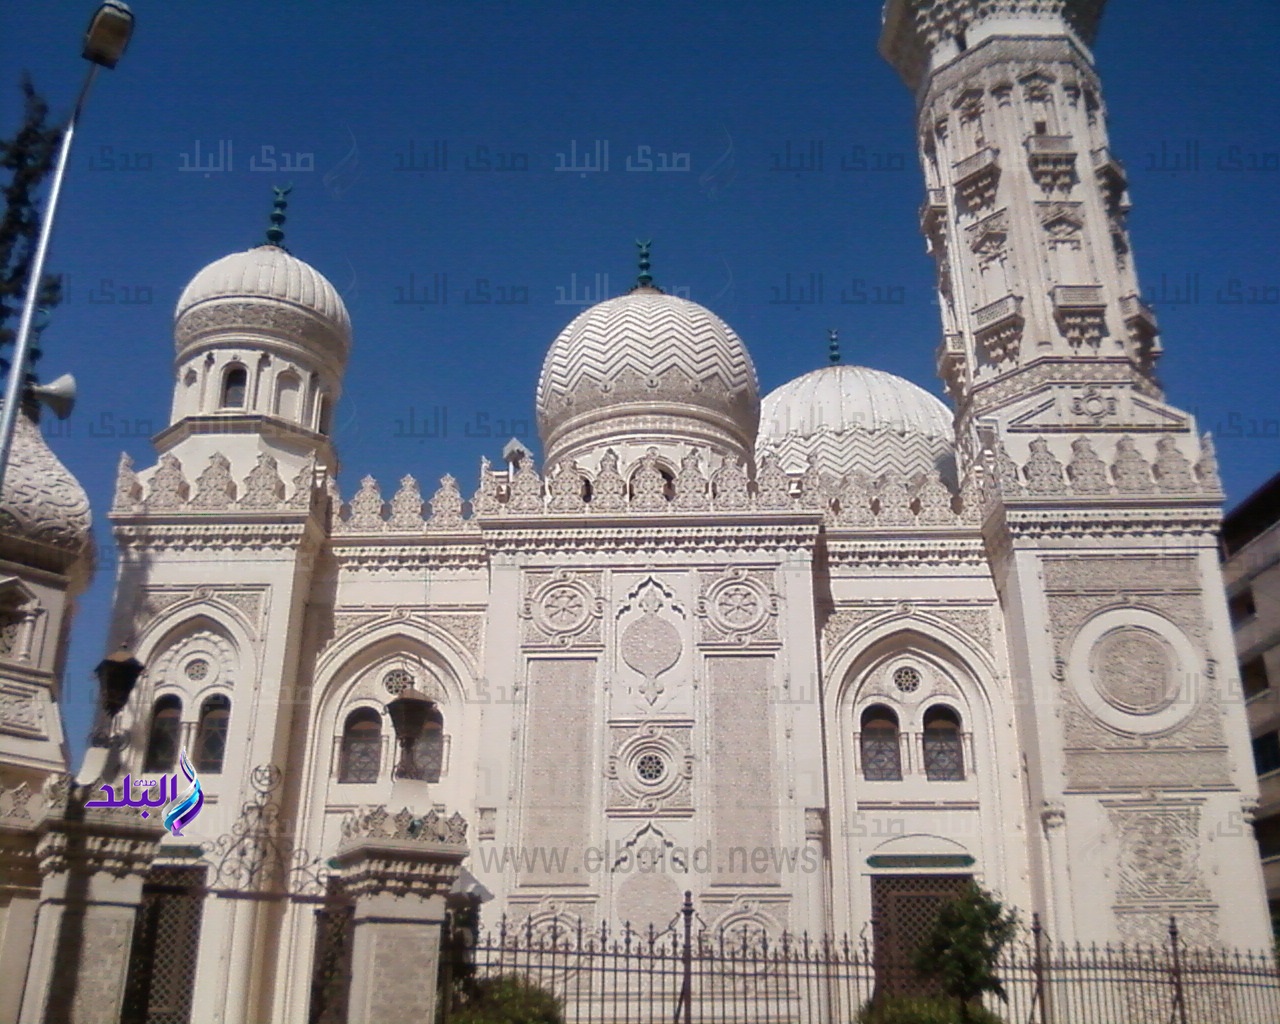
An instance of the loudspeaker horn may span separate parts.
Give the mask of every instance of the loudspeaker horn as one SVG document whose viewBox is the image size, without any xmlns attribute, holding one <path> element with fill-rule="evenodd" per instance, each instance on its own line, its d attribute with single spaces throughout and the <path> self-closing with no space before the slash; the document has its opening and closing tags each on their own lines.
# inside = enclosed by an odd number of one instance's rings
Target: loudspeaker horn
<svg viewBox="0 0 1280 1024">
<path fill-rule="evenodd" d="M 51 382 L 43 385 L 36 385 L 29 388 L 29 393 L 53 412 L 61 420 L 65 420 L 73 410 L 76 397 L 76 383 L 72 374 L 64 374 Z"/>
</svg>

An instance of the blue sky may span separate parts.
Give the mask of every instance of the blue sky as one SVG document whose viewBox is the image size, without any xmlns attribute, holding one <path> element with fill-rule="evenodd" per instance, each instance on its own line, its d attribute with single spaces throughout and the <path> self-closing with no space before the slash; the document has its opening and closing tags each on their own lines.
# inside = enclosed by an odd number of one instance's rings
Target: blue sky
<svg viewBox="0 0 1280 1024">
<path fill-rule="evenodd" d="M 939 334 L 932 265 L 916 226 L 923 185 L 914 152 L 913 98 L 876 52 L 880 6 L 870 0 L 832 4 L 621 2 L 250 3 L 136 3 L 136 37 L 118 69 L 100 76 L 77 137 L 49 263 L 67 278 L 67 298 L 44 333 L 43 378 L 73 371 L 82 391 L 72 420 L 45 424 L 53 448 L 87 488 L 95 511 L 101 566 L 76 620 L 66 680 L 66 718 L 72 746 L 81 750 L 94 689 L 90 670 L 103 653 L 116 557 L 105 522 L 119 451 L 152 465 L 149 437 L 167 424 L 172 382 L 171 311 L 185 283 L 208 261 L 263 241 L 273 185 L 293 184 L 285 245 L 334 281 L 353 315 L 355 344 L 336 424 L 345 496 L 370 472 L 389 498 L 402 474 L 414 473 L 428 493 L 447 471 L 473 490 L 480 455 L 496 458 L 511 433 L 536 446 L 533 393 L 545 348 L 588 296 L 625 291 L 634 275 L 634 239 L 652 238 L 656 282 L 719 312 L 747 342 L 766 391 L 823 363 L 827 328 L 839 328 L 846 360 L 890 370 L 941 394 L 932 359 Z M 1144 296 L 1158 309 L 1166 353 L 1160 371 L 1170 399 L 1215 432 L 1230 502 L 1236 503 L 1280 468 L 1278 320 L 1280 309 L 1280 89 L 1280 7 L 1271 0 L 1112 2 L 1097 47 L 1114 151 L 1127 165 L 1135 208 L 1130 223 Z M 78 44 L 93 3 L 9 4 L 0 38 L 0 135 L 19 124 L 18 74 L 27 68 L 58 116 L 67 113 L 84 71 Z M 443 424 L 442 437 L 403 437 L 409 419 Z M 821 302 L 784 301 L 794 296 L 820 282 Z M 602 160 L 607 144 L 608 171 L 556 170 Z"/>
</svg>

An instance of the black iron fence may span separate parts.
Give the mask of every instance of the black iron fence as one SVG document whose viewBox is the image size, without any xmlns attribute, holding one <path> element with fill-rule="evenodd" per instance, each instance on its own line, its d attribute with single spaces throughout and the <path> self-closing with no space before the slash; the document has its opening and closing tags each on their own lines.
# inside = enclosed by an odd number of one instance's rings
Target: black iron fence
<svg viewBox="0 0 1280 1024">
<path fill-rule="evenodd" d="M 540 927 L 529 921 L 446 942 L 443 961 L 440 1021 L 446 1024 L 483 979 L 519 976 L 554 994 L 570 1024 L 808 1024 L 853 1024 L 867 1005 L 888 993 L 909 994 L 919 978 L 911 964 L 890 962 L 867 940 L 784 934 L 775 938 L 747 927 L 715 932 L 695 927 L 693 903 L 687 894 L 683 908 L 667 928 L 646 930 L 568 927 L 556 921 Z M 1151 945 L 1084 946 L 1050 942 L 1035 918 L 1028 933 L 1005 952 L 1000 971 L 1009 1002 L 989 1001 L 988 1008 L 1009 1024 L 1276 1024 L 1280 1019 L 1280 976 L 1273 956 L 1187 948 L 1172 919 L 1164 942 Z"/>
</svg>

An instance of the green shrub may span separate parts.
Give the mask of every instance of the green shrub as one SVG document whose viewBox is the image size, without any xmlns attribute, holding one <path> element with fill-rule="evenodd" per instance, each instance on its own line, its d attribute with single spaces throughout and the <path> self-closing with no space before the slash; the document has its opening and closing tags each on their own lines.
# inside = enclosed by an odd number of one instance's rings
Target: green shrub
<svg viewBox="0 0 1280 1024">
<path fill-rule="evenodd" d="M 861 1010 L 856 1019 L 856 1024 L 961 1024 L 967 1019 L 961 1015 L 961 1008 L 954 1000 L 934 998 L 889 997 L 881 1000 L 876 1004 L 868 1003 Z M 969 1006 L 967 1021 L 971 1024 L 1003 1024 L 1001 1018 L 980 1007 Z"/>
<path fill-rule="evenodd" d="M 519 975 L 499 975 L 474 981 L 467 986 L 467 994 L 459 1006 L 450 1013 L 450 1024 L 563 1024 L 562 1006 L 555 996 Z"/>
</svg>

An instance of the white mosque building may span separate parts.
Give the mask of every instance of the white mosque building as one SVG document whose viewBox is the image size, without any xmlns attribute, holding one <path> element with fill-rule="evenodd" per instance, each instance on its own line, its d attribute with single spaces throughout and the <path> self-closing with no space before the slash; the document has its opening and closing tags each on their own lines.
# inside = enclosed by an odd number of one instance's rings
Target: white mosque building
<svg viewBox="0 0 1280 1024">
<path fill-rule="evenodd" d="M 919 98 L 916 132 L 925 179 L 920 224 L 937 267 L 942 324 L 936 351 L 948 402 L 880 369 L 832 363 L 762 395 L 747 343 L 710 309 L 664 293 L 643 265 L 636 287 L 584 311 L 551 342 L 536 389 L 541 458 L 515 447 L 507 464 L 421 483 L 408 475 L 339 495 L 330 427 L 354 333 L 342 300 L 325 276 L 275 243 L 219 258 L 197 273 L 176 303 L 173 413 L 148 467 L 122 459 L 110 519 L 120 556 L 111 638 L 146 668 L 75 780 L 83 786 L 176 773 L 184 749 L 202 785 L 204 807 L 180 835 L 82 810 L 86 792 L 68 780 L 56 702 L 68 596 L 84 585 L 91 553 L 87 500 L 29 423 L 21 426 L 0 512 L 0 829 L 9 870 L 0 908 L 0 950 L 10 966 L 0 984 L 0 1021 L 116 1020 L 138 969 L 133 907 L 150 892 L 196 892 L 168 923 L 166 983 L 220 1023 L 308 1021 L 321 899 L 456 877 L 491 896 L 483 915 L 546 923 L 669 922 L 690 889 L 707 925 L 862 935 L 872 917 L 909 938 L 922 896 L 937 900 L 971 877 L 1069 942 L 1159 941 L 1174 914 L 1188 942 L 1262 949 L 1271 935 L 1250 817 L 1257 791 L 1215 545 L 1222 496 L 1211 444 L 1160 391 L 1156 317 L 1142 299 L 1125 224 L 1129 200 L 1089 49 L 1102 4 L 1084 0 L 889 0 L 880 49 Z M 362 835 L 408 850 L 425 831 L 439 860 L 429 871 L 404 861 L 353 874 L 343 851 Z M 73 915 L 68 886 L 78 864 L 92 875 L 72 993 L 56 962 Z M 396 987 L 383 964 L 366 986 Z M 372 939 L 355 964 L 381 963 Z"/>
</svg>

